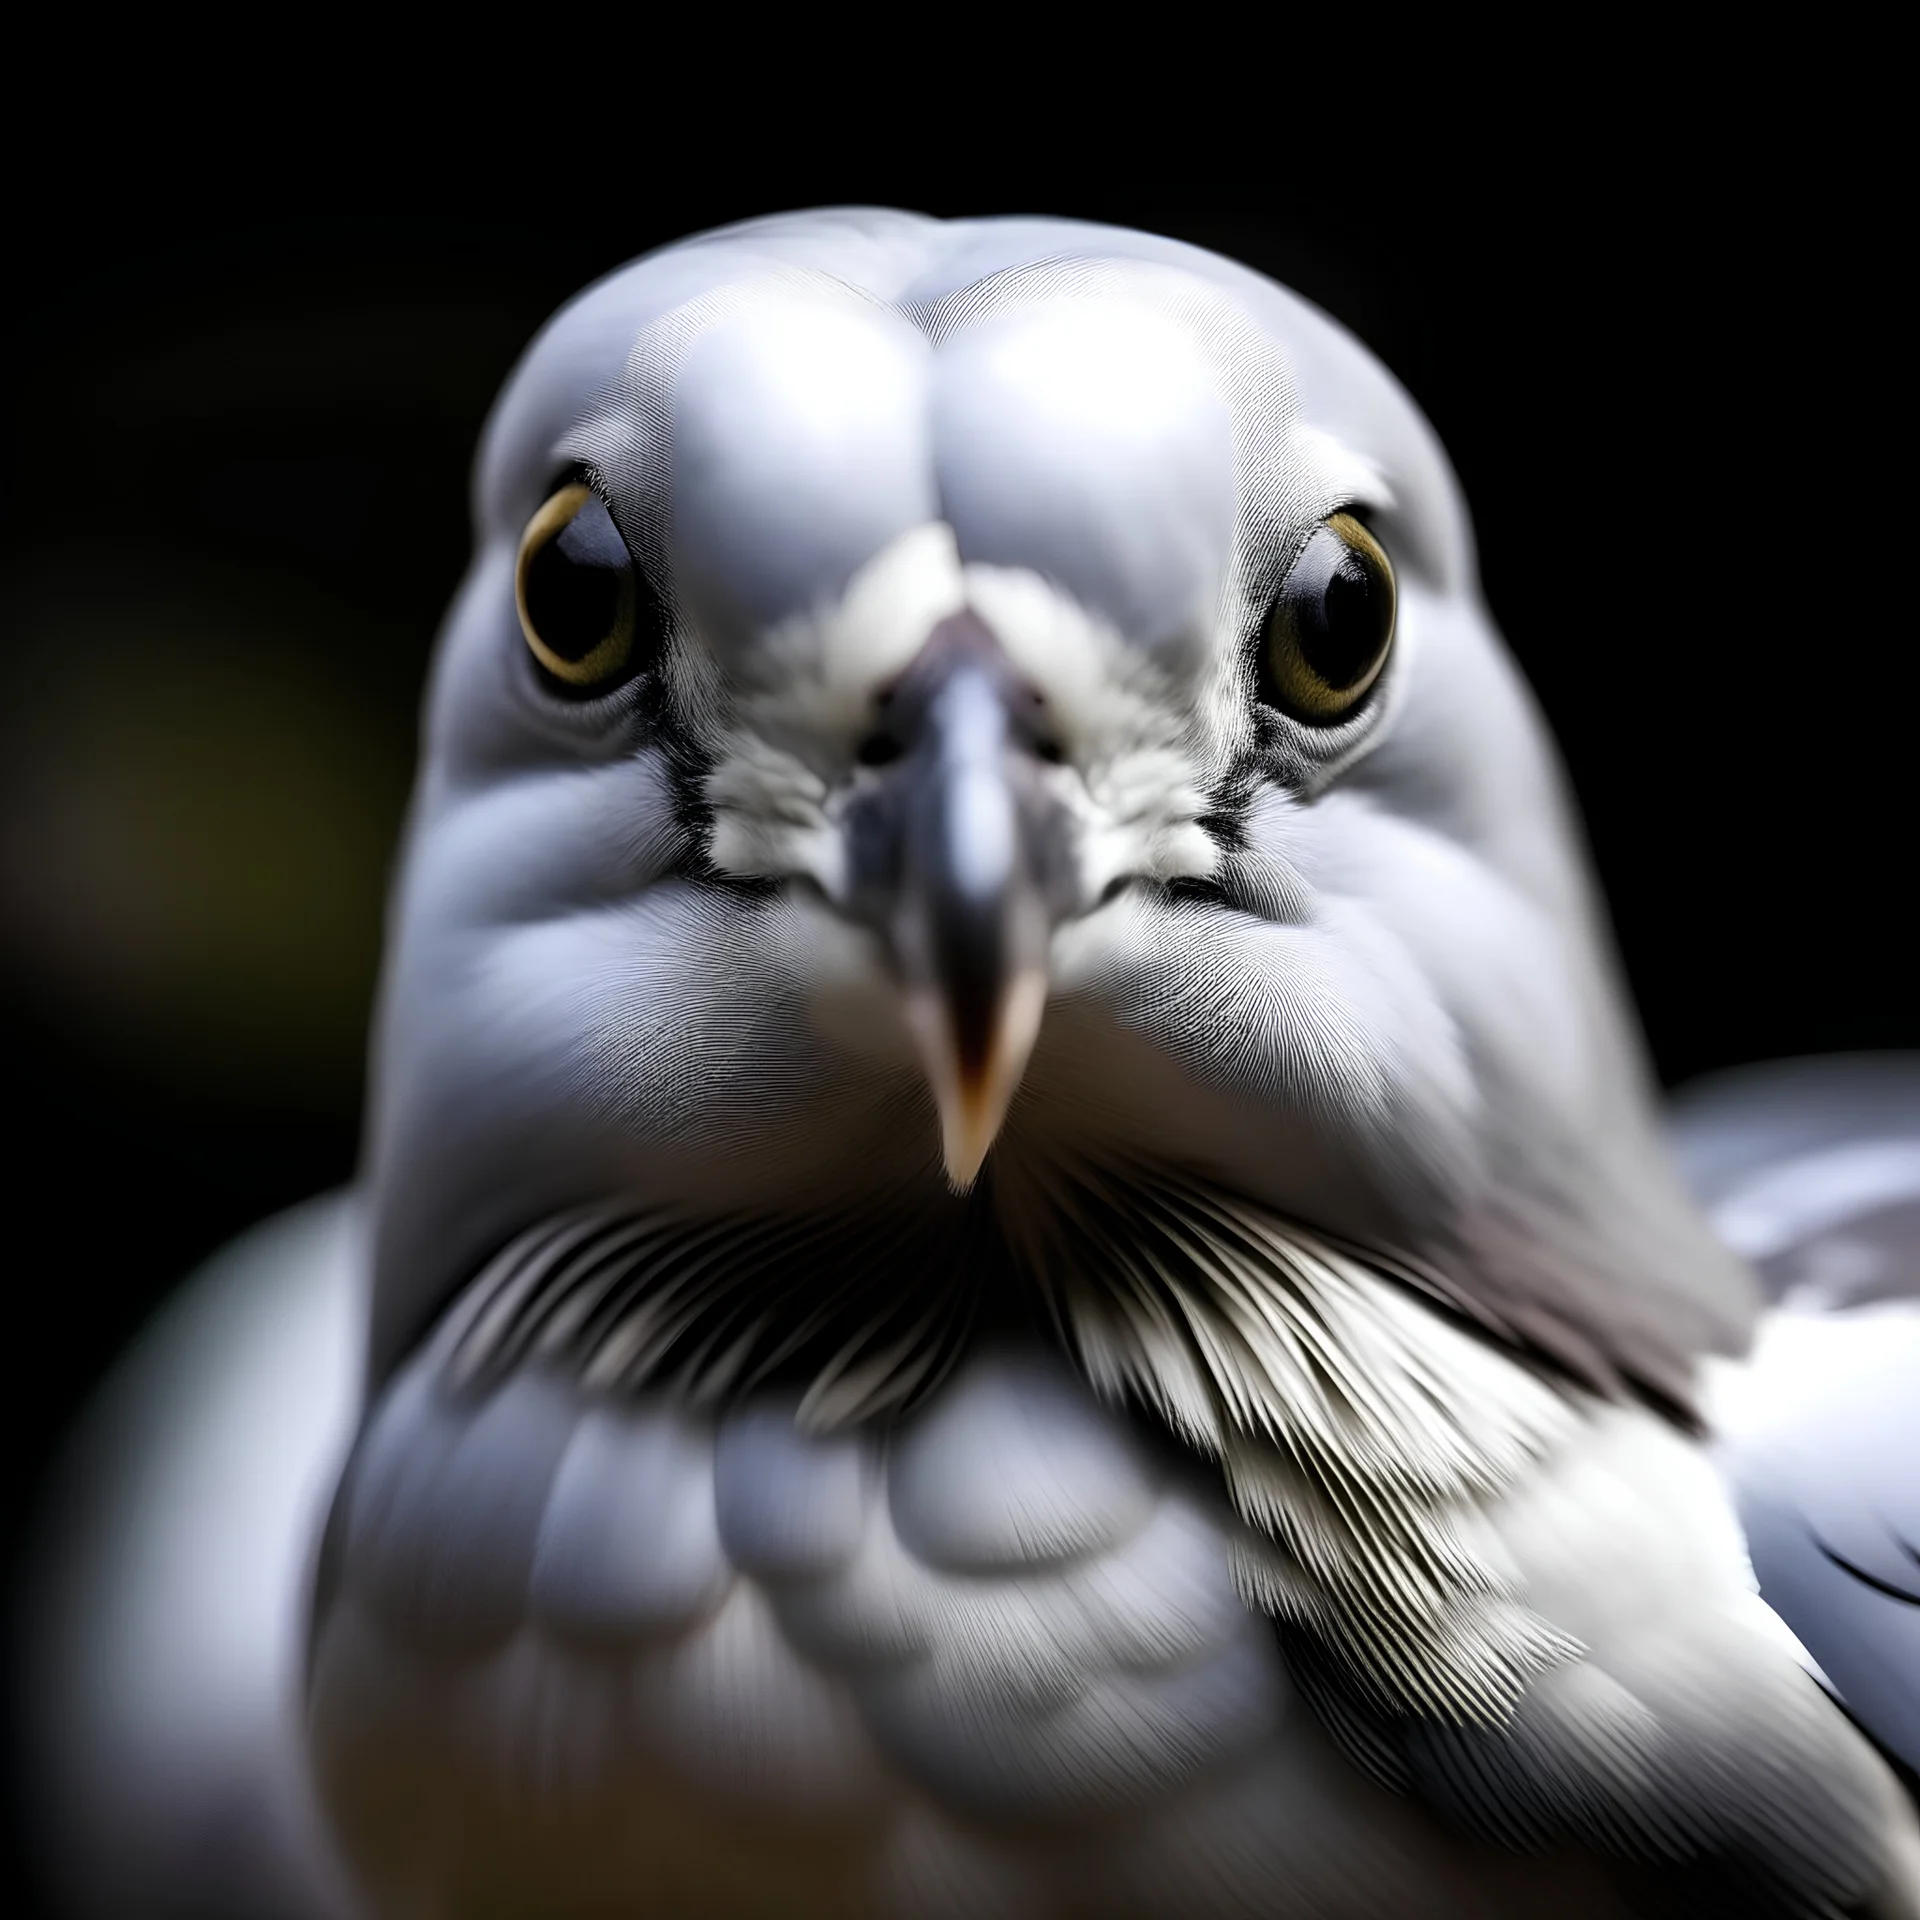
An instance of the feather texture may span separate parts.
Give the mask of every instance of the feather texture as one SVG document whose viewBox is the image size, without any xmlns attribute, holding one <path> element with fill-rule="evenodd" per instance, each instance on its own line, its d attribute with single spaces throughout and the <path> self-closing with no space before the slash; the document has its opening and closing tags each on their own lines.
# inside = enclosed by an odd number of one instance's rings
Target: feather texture
<svg viewBox="0 0 1920 1920">
<path fill-rule="evenodd" d="M 1283 1896 L 1325 1916 L 1635 1914 L 1661 1910 L 1660 1863 L 1696 1859 L 1685 1881 L 1705 1911 L 1835 1914 L 1873 1889 L 1893 1788 L 1763 1627 L 1725 1501 L 1697 1448 L 1643 1409 L 1574 1409 L 1506 1489 L 1490 1487 L 1455 1522 L 1479 1586 L 1553 1623 L 1563 1649 L 1497 1717 L 1390 1709 L 1290 1613 L 1279 1637 L 1245 1606 L 1235 1564 L 1273 1547 L 1200 1470 L 1103 1406 L 1058 1363 L 1016 1348 L 976 1354 L 894 1427 L 808 1434 L 792 1394 L 703 1411 L 658 1388 L 585 1396 L 545 1362 L 491 1384 L 452 1377 L 453 1341 L 421 1353 L 387 1391 L 344 1479 L 323 1568 L 308 1693 L 321 1779 L 354 1854 L 387 1904 L 430 1896 L 462 1913 L 595 1911 L 627 1899 L 686 1916 L 764 1911 L 924 1915 L 967 1888 L 1030 1915 L 1236 1914 Z M 550 1467 L 544 1441 L 514 1460 L 499 1437 L 520 1421 L 543 1434 L 552 1393 L 575 1395 L 571 1427 Z M 1401 1792 L 1344 1770 L 1308 1702 L 1319 1692 L 1336 1735 Z M 1737 1719 L 1702 1676 L 1742 1673 Z"/>
</svg>

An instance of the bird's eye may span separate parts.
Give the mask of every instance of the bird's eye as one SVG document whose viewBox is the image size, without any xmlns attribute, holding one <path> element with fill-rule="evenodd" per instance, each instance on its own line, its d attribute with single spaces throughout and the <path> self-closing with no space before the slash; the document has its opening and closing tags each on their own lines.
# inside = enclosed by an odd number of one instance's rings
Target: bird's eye
<svg viewBox="0 0 1920 1920">
<path fill-rule="evenodd" d="M 1391 651 L 1395 625 L 1396 588 L 1392 566 L 1378 542 L 1351 514 L 1334 513 L 1314 531 L 1298 555 L 1264 624 L 1260 645 L 1261 698 L 1309 725 L 1331 725 L 1351 715 L 1376 681 Z"/>
<path fill-rule="evenodd" d="M 530 520 L 520 542 L 516 574 L 516 602 L 522 629 L 531 652 L 556 691 L 577 699 L 605 693 L 644 665 L 637 642 L 641 598 L 634 562 L 606 506 L 588 485 L 575 480 L 556 491 Z"/>
</svg>

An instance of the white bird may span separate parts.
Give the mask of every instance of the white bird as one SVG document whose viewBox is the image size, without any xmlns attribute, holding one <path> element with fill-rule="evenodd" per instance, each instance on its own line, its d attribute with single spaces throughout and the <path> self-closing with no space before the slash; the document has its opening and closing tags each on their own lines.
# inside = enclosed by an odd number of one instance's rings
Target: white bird
<svg viewBox="0 0 1920 1920">
<path fill-rule="evenodd" d="M 1060 221 L 934 221 L 865 209 L 750 222 L 654 254 L 589 289 L 533 345 L 490 420 L 478 468 L 476 557 L 443 633 L 386 965 L 362 1187 L 228 1268 L 229 1345 L 122 1388 L 120 1451 L 74 1497 L 145 1514 L 141 1539 L 100 1524 L 70 1561 L 42 1713 L 53 1802 L 103 1906 L 148 1912 L 161 1879 L 234 1894 L 243 1876 L 208 1825 L 288 1838 L 268 1866 L 290 1902 L 377 1914 L 1554 1915 L 1920 1913 L 1920 1831 L 1893 1774 L 1813 1681 L 1765 1604 L 1696 1417 L 1703 1362 L 1746 1349 L 1760 1298 L 1675 1175 L 1552 749 L 1479 597 L 1466 510 L 1431 430 L 1371 356 L 1315 309 L 1242 267 L 1170 240 Z M 244 1466 L 250 1492 L 196 1494 Z"/>
</svg>

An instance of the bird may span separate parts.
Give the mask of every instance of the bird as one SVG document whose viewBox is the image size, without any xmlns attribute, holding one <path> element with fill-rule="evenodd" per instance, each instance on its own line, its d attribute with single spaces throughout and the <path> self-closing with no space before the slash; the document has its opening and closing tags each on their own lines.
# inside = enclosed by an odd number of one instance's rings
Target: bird
<svg viewBox="0 0 1920 1920">
<path fill-rule="evenodd" d="M 1811 1494 L 1732 1407 L 1765 1302 L 1734 1217 L 1800 1144 L 1713 1157 L 1741 1099 L 1668 1130 L 1548 732 L 1483 603 L 1467 507 L 1434 431 L 1374 356 L 1317 308 L 1244 266 L 1177 240 L 1080 222 L 839 209 L 746 221 L 656 251 L 589 287 L 536 337 L 492 412 L 476 463 L 474 558 L 440 636 L 388 932 L 361 1180 L 236 1247 L 128 1376 L 71 1483 L 105 1522 L 71 1555 L 43 1690 L 50 1823 L 123 1913 L 171 1876 L 184 1909 L 387 1915 L 1920 1915 L 1920 1828 L 1894 1769 L 1909 1723 L 1853 1697 L 1870 1671 L 1763 1597 Z M 1824 1565 L 1886 1605 L 1898 1534 L 1834 1522 Z"/>
</svg>

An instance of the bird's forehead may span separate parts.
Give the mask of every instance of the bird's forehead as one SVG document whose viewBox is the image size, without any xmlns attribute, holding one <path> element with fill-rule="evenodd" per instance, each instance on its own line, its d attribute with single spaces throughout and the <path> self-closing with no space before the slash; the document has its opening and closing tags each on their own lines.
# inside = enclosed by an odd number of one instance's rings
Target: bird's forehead
<svg viewBox="0 0 1920 1920">
<path fill-rule="evenodd" d="M 564 457 L 588 456 L 662 492 L 669 449 L 705 337 L 741 329 L 737 354 L 755 337 L 761 396 L 794 408 L 846 396 L 842 375 L 867 352 L 876 378 L 917 356 L 922 380 L 963 399 L 966 382 L 944 388 L 949 347 L 999 321 L 1027 339 L 991 364 L 1008 388 L 1051 356 L 1060 406 L 1091 449 L 1128 423 L 1153 423 L 1154 404 L 1198 384 L 1234 418 L 1243 518 L 1271 513 L 1275 461 L 1310 450 L 1315 468 L 1344 466 L 1338 491 L 1383 507 L 1389 487 L 1409 558 L 1450 583 L 1472 568 L 1465 522 L 1444 456 L 1409 398 L 1357 340 L 1297 296 L 1238 263 L 1159 236 L 1054 219 L 939 222 L 870 208 L 778 217 L 686 241 L 620 269 L 562 310 L 533 345 L 494 411 L 483 450 L 476 505 L 485 536 L 514 538 Z M 717 375 L 725 350 L 716 345 L 701 384 Z"/>
<path fill-rule="evenodd" d="M 476 498 L 482 541 L 510 547 L 567 461 L 592 463 L 614 492 L 624 534 L 668 594 L 688 601 L 689 578 L 716 581 L 745 628 L 834 594 L 911 526 L 948 519 L 966 557 L 1038 569 L 1142 641 L 1208 594 L 1223 627 L 1243 615 L 1321 514 L 1354 503 L 1371 510 L 1402 574 L 1447 592 L 1472 585 L 1471 535 L 1445 456 L 1407 395 L 1358 341 L 1294 294 L 1237 263 L 1158 236 L 1056 220 L 954 222 L 860 209 L 776 218 L 681 243 L 619 271 L 561 311 L 529 351 L 488 424 Z"/>
<path fill-rule="evenodd" d="M 1199 325 L 1169 295 L 1177 291 L 1140 276 L 1143 284 L 1093 288 L 1070 284 L 1051 300 L 1024 286 L 950 314 L 946 306 L 894 308 L 833 283 L 797 286 L 783 276 L 752 280 L 653 322 L 629 356 L 619 404 L 680 444 L 731 432 L 744 434 L 755 451 L 771 436 L 826 438 L 930 412 L 949 415 L 975 404 L 1035 416 L 1057 434 L 1150 444 L 1202 435 L 1214 456 L 1230 458 L 1233 394 L 1260 388 L 1263 410 L 1282 421 L 1290 417 L 1288 382 L 1277 347 L 1243 326 L 1229 342 Z"/>
<path fill-rule="evenodd" d="M 527 446 L 529 485 L 537 490 L 563 460 L 593 464 L 629 511 L 629 532 L 716 626 L 750 629 L 838 594 L 861 565 L 911 527 L 945 519 L 965 560 L 1042 570 L 1143 640 L 1163 636 L 1218 590 L 1249 527 L 1269 546 L 1297 539 L 1330 505 L 1380 490 L 1376 468 L 1300 424 L 1286 349 L 1231 293 L 1163 262 L 1072 258 L 1017 265 L 937 296 L 887 300 L 818 269 L 761 264 L 640 318 L 611 376 L 583 379 L 580 320 L 550 343 L 558 366 L 529 365 L 521 382 L 536 391 L 557 372 L 580 398 L 547 447 Z M 619 330 L 597 329 L 603 360 Z"/>
</svg>

